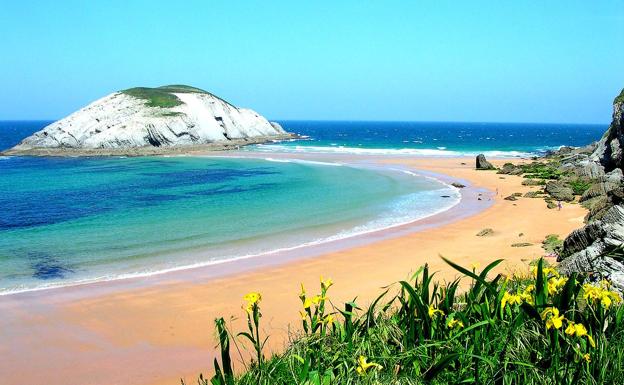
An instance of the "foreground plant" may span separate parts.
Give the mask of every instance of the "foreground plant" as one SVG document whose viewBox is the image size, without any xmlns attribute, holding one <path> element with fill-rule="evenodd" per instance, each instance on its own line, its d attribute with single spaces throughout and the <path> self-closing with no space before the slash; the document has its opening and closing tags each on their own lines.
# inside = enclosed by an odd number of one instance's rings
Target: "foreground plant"
<svg viewBox="0 0 624 385">
<path fill-rule="evenodd" d="M 248 384 L 395 384 L 446 383 L 537 384 L 584 384 L 623 383 L 624 363 L 624 309 L 621 296 L 611 289 L 609 281 L 591 281 L 588 277 L 579 275 L 563 276 L 540 260 L 534 264 L 531 275 L 507 278 L 499 274 L 489 277 L 501 260 L 492 263 L 479 272 L 475 267 L 470 270 L 446 260 L 469 281 L 469 286 L 459 294 L 460 278 L 441 286 L 435 282 L 426 265 L 409 279 L 390 286 L 365 310 L 352 301 L 339 310 L 329 301 L 328 292 L 334 282 L 321 278 L 320 293 L 309 295 L 302 285 L 300 291 L 302 332 L 295 335 L 284 353 L 265 360 L 261 352 L 267 338 L 260 342 L 260 294 L 246 297 L 245 312 L 248 318 L 248 332 L 237 334 L 250 342 L 256 360 L 236 379 L 232 372 L 229 345 L 234 335 L 226 331 L 222 318 L 217 321 L 222 365 L 215 360 L 215 375 L 210 382 L 215 385 Z M 209 384 L 201 376 L 198 384 Z"/>
</svg>

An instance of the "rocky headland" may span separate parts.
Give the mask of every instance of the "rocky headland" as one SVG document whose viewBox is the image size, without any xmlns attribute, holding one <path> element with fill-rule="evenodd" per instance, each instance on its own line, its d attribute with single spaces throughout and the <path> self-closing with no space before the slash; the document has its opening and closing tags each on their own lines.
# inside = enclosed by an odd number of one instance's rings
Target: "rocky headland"
<svg viewBox="0 0 624 385">
<path fill-rule="evenodd" d="M 524 176 L 523 185 L 542 187 L 525 195 L 526 198 L 544 199 L 547 209 L 556 209 L 561 201 L 579 204 L 586 208 L 588 212 L 584 220 L 586 225 L 574 231 L 554 248 L 561 272 L 568 274 L 575 272 L 592 274 L 597 279 L 606 278 L 612 281 L 614 288 L 624 293 L 624 177 L 622 169 L 624 165 L 624 90 L 614 99 L 612 121 L 602 138 L 597 142 L 582 148 L 565 147 L 542 158 L 534 159 L 532 163 L 516 164 L 508 163 L 498 170 L 499 174 Z M 483 164 L 484 159 L 477 159 L 477 168 Z"/>
<path fill-rule="evenodd" d="M 14 147 L 4 152 L 5 155 L 73 155 L 152 155 L 198 151 L 231 149 L 250 144 L 287 139 L 293 137 L 278 124 L 268 120 L 253 110 L 238 107 L 206 91 L 193 87 L 181 85 L 172 85 L 154 88 L 138 87 L 112 93 L 31 135 Z"/>
</svg>

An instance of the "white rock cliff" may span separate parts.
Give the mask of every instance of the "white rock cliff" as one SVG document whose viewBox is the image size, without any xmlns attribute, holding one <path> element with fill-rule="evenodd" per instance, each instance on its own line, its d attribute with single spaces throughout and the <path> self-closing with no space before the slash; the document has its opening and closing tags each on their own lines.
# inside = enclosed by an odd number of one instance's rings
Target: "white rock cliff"
<svg viewBox="0 0 624 385">
<path fill-rule="evenodd" d="M 154 89 L 146 88 L 137 89 L 145 92 L 137 97 L 131 91 L 135 89 L 112 93 L 90 104 L 76 112 L 48 126 L 25 139 L 6 153 L 35 153 L 47 150 L 60 150 L 68 153 L 93 150 L 106 154 L 108 149 L 113 153 L 126 149 L 151 148 L 165 149 L 192 146 L 255 143 L 268 140 L 289 137 L 279 124 L 270 122 L 265 118 L 252 110 L 237 107 L 207 92 L 186 86 L 166 86 Z M 150 98 L 165 97 L 165 101 Z"/>
</svg>

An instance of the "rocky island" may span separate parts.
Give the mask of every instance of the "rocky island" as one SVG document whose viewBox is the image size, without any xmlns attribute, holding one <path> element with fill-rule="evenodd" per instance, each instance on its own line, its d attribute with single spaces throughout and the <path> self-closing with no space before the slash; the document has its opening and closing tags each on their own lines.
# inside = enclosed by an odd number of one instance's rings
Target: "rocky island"
<svg viewBox="0 0 624 385">
<path fill-rule="evenodd" d="M 31 135 L 14 147 L 4 152 L 5 155 L 72 155 L 154 155 L 170 153 L 184 153 L 203 150 L 220 150 L 237 148 L 246 145 L 294 137 L 277 124 L 268 120 L 253 110 L 238 107 L 202 89 L 183 85 L 169 85 L 155 88 L 138 87 L 112 93 Z"/>
</svg>

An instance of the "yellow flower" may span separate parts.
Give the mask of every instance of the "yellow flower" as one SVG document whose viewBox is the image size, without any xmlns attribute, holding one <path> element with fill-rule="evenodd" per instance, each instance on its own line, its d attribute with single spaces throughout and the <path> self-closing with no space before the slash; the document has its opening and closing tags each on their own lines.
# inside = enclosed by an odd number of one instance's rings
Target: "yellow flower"
<svg viewBox="0 0 624 385">
<path fill-rule="evenodd" d="M 475 270 L 479 268 L 480 266 L 481 265 L 477 262 L 473 262 L 471 265 L 472 270 Z"/>
<path fill-rule="evenodd" d="M 507 303 L 510 305 L 517 304 L 521 304 L 522 300 L 521 296 L 517 294 L 511 294 L 507 292 L 505 292 L 502 299 L 501 300 L 501 308 L 503 308 L 504 309 Z"/>
<path fill-rule="evenodd" d="M 547 277 L 550 275 L 555 276 L 553 277 L 558 277 L 559 275 L 558 271 L 554 268 L 547 267 L 543 267 L 542 269 L 543 275 Z M 532 266 L 531 271 L 534 277 L 535 276 L 536 278 L 537 274 L 537 266 Z"/>
<path fill-rule="evenodd" d="M 326 297 L 322 297 L 321 295 L 316 295 L 310 300 L 316 305 L 317 305 L 322 301 L 326 300 Z"/>
<path fill-rule="evenodd" d="M 607 290 L 601 287 L 594 286 L 590 284 L 583 284 L 583 298 L 586 300 L 590 300 L 595 303 L 599 301 L 602 305 L 604 307 L 608 309 L 613 303 L 618 303 L 622 302 L 621 296 L 616 292 Z M 605 286 L 605 284 L 601 284 L 601 286 Z"/>
<path fill-rule="evenodd" d="M 321 287 L 326 290 L 331 286 L 333 285 L 333 281 L 329 278 L 325 280 L 324 280 L 322 276 L 320 277 Z"/>
<path fill-rule="evenodd" d="M 464 327 L 464 325 L 462 321 L 456 319 L 452 319 L 447 323 L 447 327 L 451 329 L 454 329 L 455 327 L 462 328 Z"/>
<path fill-rule="evenodd" d="M 358 365 L 356 368 L 356 372 L 360 375 L 365 375 L 370 368 L 372 368 L 376 370 L 380 370 L 384 368 L 380 365 L 376 363 L 372 362 L 367 362 L 367 358 L 364 356 L 359 356 L 358 361 Z"/>
<path fill-rule="evenodd" d="M 596 345 L 594 340 L 592 336 L 588 334 L 587 337 L 589 342 L 592 347 L 592 348 L 596 348 Z"/>
<path fill-rule="evenodd" d="M 544 310 L 541 315 L 542 319 L 546 321 L 546 329 L 548 330 L 552 328 L 559 329 L 563 326 L 564 315 L 559 316 L 559 310 L 554 307 L 549 307 Z"/>
<path fill-rule="evenodd" d="M 312 300 L 308 298 L 305 298 L 303 305 L 304 310 L 305 309 L 309 309 L 310 308 L 312 304 Z"/>
<path fill-rule="evenodd" d="M 301 290 L 299 296 L 299 298 L 303 301 L 304 301 L 306 297 L 306 293 L 305 288 L 302 282 L 301 285 Z"/>
<path fill-rule="evenodd" d="M 247 301 L 247 305 L 243 307 L 248 313 L 251 313 L 253 309 L 253 306 L 257 304 L 261 301 L 261 294 L 257 292 L 250 292 L 243 297 L 244 300 Z"/>
<path fill-rule="evenodd" d="M 558 293 L 565 285 L 567 281 L 567 277 L 553 277 L 548 280 L 548 294 L 550 295 L 554 295 Z"/>
<path fill-rule="evenodd" d="M 327 315 L 326 315 L 323 321 L 325 324 L 329 325 L 333 324 L 334 320 L 334 319 L 333 315 L 329 314 Z"/>
<path fill-rule="evenodd" d="M 571 336 L 574 335 L 579 338 L 588 335 L 587 330 L 583 324 L 576 324 L 573 322 L 569 322 L 569 323 L 565 331 L 565 333 Z"/>
<path fill-rule="evenodd" d="M 261 294 L 257 292 L 250 292 L 243 297 L 244 300 L 253 304 L 260 302 L 261 298 Z"/>
<path fill-rule="evenodd" d="M 307 318 L 307 313 L 304 311 L 299 311 L 299 313 L 301 317 L 302 320 L 306 320 Z"/>
<path fill-rule="evenodd" d="M 591 362 L 591 357 L 589 353 L 587 353 L 583 355 L 583 359 L 588 363 Z"/>
<path fill-rule="evenodd" d="M 527 294 L 531 293 L 535 291 L 535 285 L 531 284 L 529 285 L 524 289 L 524 293 Z"/>
<path fill-rule="evenodd" d="M 430 318 L 433 318 L 438 314 L 442 316 L 444 316 L 444 312 L 442 310 L 436 309 L 433 305 L 429 305 L 428 309 L 428 313 Z"/>
<path fill-rule="evenodd" d="M 565 330 L 565 333 L 571 336 L 575 334 L 574 322 L 570 322 Z"/>
</svg>

